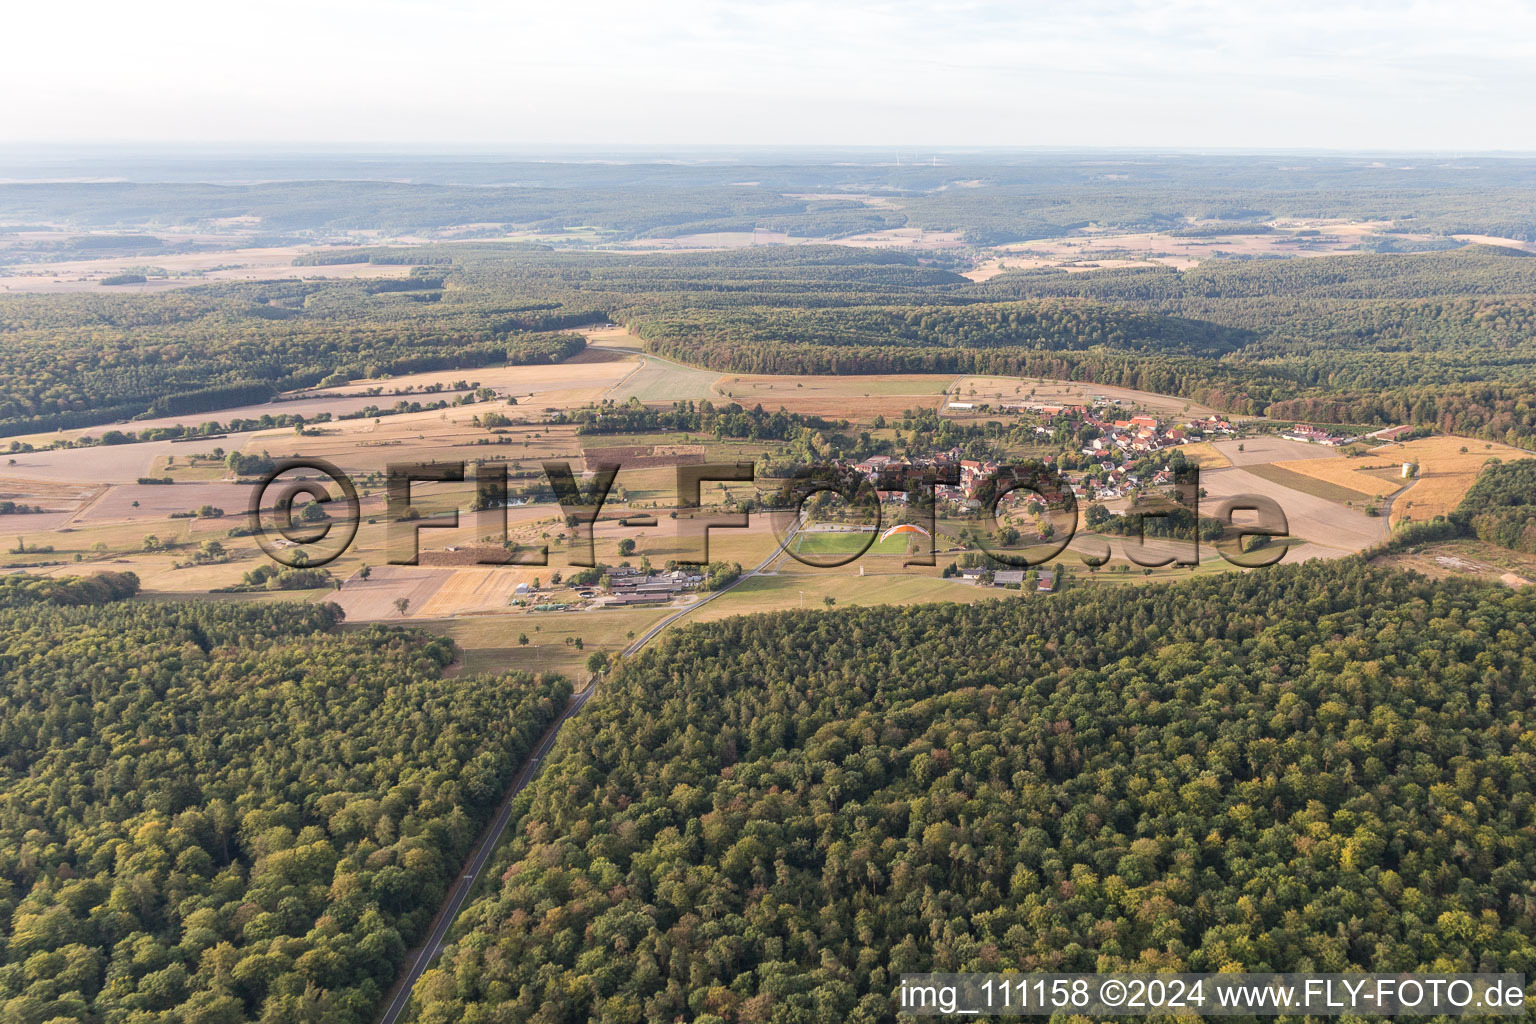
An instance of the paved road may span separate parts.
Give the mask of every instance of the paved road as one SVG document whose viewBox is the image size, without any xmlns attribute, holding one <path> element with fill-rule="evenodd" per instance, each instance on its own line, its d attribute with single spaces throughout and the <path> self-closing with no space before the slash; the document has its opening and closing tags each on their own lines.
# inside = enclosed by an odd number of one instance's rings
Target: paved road
<svg viewBox="0 0 1536 1024">
<path fill-rule="evenodd" d="M 1390 539 L 1392 532 L 1390 517 L 1395 502 L 1401 498 L 1419 482 L 1421 476 L 1415 475 L 1406 486 L 1385 499 L 1380 508 L 1379 514 L 1383 521 L 1385 534 L 1383 540 Z"/>
<path fill-rule="evenodd" d="M 414 958 L 394 997 L 380 1019 L 380 1024 L 396 1024 L 409 1006 L 416 982 L 439 954 L 450 930 L 469 893 L 478 881 L 510 820 L 514 797 L 532 781 L 553 745 L 563 724 L 580 710 L 596 691 L 600 677 L 594 677 L 583 690 L 573 694 L 568 707 L 547 732 L 515 779 L 498 812 L 473 853 L 465 872 L 451 890 L 429 936 Z M 737 580 L 660 620 L 623 651 L 626 656 L 634 654 L 669 625 L 729 591 L 745 580 L 762 572 L 783 552 L 799 530 L 797 521 L 773 552 L 753 569 L 742 574 Z"/>
</svg>

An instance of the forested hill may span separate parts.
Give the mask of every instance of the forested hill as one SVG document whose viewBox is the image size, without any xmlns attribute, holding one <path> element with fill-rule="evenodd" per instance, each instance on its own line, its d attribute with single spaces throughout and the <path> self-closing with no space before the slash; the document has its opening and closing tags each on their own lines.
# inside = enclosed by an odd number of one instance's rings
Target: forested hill
<svg viewBox="0 0 1536 1024">
<path fill-rule="evenodd" d="M 1064 378 L 1180 395 L 1236 413 L 1368 425 L 1414 423 L 1529 448 L 1536 444 L 1536 261 L 1491 245 L 1424 255 L 1360 255 L 1274 261 L 1211 261 L 1185 273 L 1166 269 L 1007 273 L 977 285 L 959 275 L 960 257 L 833 246 L 754 247 L 727 252 L 656 254 L 547 251 L 469 244 L 347 251 L 327 258 L 420 263 L 407 279 L 380 281 L 284 281 L 215 285 L 159 294 L 0 297 L 0 436 L 113 422 L 150 413 L 198 418 L 217 409 L 264 401 L 280 390 L 364 376 L 568 358 L 584 345 L 570 330 L 613 318 L 643 337 L 652 351 L 724 373 L 971 373 Z"/>
<path fill-rule="evenodd" d="M 359 1024 L 372 1020 L 410 945 L 421 936 L 478 832 L 529 749 L 567 702 L 568 684 L 525 676 L 440 678 L 452 655 L 449 641 L 384 628 L 338 633 L 335 605 L 114 602 L 105 584 L 91 593 L 95 606 L 57 607 L 40 589 L 6 585 L 17 606 L 0 611 L 0 1019 L 10 1024 L 237 1024 L 241 1022 Z"/>
<path fill-rule="evenodd" d="M 1021 271 L 931 293 L 920 306 L 909 297 L 846 296 L 839 302 L 800 298 L 801 310 L 768 287 L 753 294 L 628 297 L 615 313 L 661 354 L 728 372 L 853 373 L 949 372 L 1057 377 L 1177 394 L 1239 413 L 1359 424 L 1417 423 L 1530 448 L 1536 441 L 1536 263 L 1514 249 L 1482 246 L 1446 253 L 1253 261 L 1210 261 L 1192 270 Z"/>
<path fill-rule="evenodd" d="M 437 157 L 414 154 L 195 157 L 183 154 L 47 159 L 0 152 L 0 222 L 152 230 L 192 227 L 225 231 L 237 220 L 263 240 L 282 242 L 297 233 L 378 230 L 391 233 L 452 233 L 473 226 L 558 232 L 572 228 L 596 230 L 604 241 L 762 228 L 804 238 L 824 238 L 898 227 L 951 231 L 976 244 L 994 244 L 1060 236 L 1087 225 L 1125 231 L 1181 229 L 1190 218 L 1250 226 L 1277 218 L 1345 218 L 1386 222 L 1397 231 L 1484 234 L 1536 240 L 1530 197 L 1536 165 L 1530 158 L 1426 159 L 1408 166 L 1361 156 L 1301 154 L 1251 156 L 1129 152 L 1055 153 L 947 152 L 929 164 L 880 150 L 615 154 L 612 160 L 570 155 L 518 160 Z"/>
<path fill-rule="evenodd" d="M 192 416 L 231 407 L 264 402 L 281 391 L 316 385 L 323 381 L 456 368 L 557 361 L 581 351 L 583 339 L 559 332 L 602 316 L 591 308 L 551 311 L 550 306 L 476 297 L 481 301 L 443 304 L 442 278 L 420 275 L 403 281 L 356 283 L 280 281 L 210 287 L 141 296 L 15 296 L 0 300 L 0 435 L 111 423 L 147 414 Z"/>
<path fill-rule="evenodd" d="M 1205 578 L 1161 590 L 1154 602 L 1139 587 L 1082 589 L 1055 599 L 738 617 L 680 630 L 613 674 L 526 794 L 499 867 L 500 889 L 468 910 L 468 929 L 421 985 L 420 1022 L 476 1020 L 894 1021 L 891 993 L 903 970 L 1536 970 L 1536 655 L 1536 595 L 1388 573 L 1348 560 Z"/>
</svg>

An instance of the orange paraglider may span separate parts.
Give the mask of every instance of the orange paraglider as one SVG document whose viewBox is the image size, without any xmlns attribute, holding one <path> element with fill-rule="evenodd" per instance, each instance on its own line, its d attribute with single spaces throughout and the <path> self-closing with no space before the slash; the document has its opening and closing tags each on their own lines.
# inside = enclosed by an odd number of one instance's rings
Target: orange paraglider
<svg viewBox="0 0 1536 1024">
<path fill-rule="evenodd" d="M 902 523 L 893 526 L 886 530 L 879 539 L 882 542 L 894 535 L 915 533 L 931 538 L 929 531 L 918 525 L 910 523 Z"/>
</svg>

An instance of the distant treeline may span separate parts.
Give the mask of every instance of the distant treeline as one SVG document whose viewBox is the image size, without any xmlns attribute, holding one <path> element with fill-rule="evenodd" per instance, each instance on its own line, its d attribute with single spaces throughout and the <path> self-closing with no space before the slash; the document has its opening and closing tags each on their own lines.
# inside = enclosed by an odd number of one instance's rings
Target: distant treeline
<svg viewBox="0 0 1536 1024">
<path fill-rule="evenodd" d="M 229 218 L 254 218 L 253 238 L 360 229 L 458 236 L 468 224 L 560 234 L 576 227 L 611 240 L 760 228 L 815 239 L 902 226 L 954 232 L 970 242 L 991 244 L 1057 236 L 1088 225 L 1114 230 L 1188 230 L 1192 220 L 1255 228 L 1274 218 L 1345 218 L 1381 221 L 1384 231 L 1447 235 L 1465 232 L 1536 240 L 1536 217 L 1528 200 L 1536 179 L 1536 160 L 1479 160 L 1476 168 L 1424 160 L 1414 167 L 1378 166 L 1344 157 L 1309 158 L 1303 168 L 1277 157 L 1154 157 L 1105 162 L 1102 155 L 948 156 L 931 162 L 915 159 L 894 163 L 887 157 L 769 163 L 594 163 L 380 160 L 338 168 L 332 162 L 288 162 L 303 180 L 264 180 L 257 184 L 168 183 L 66 181 L 0 185 L 0 221 L 84 224 L 120 230 L 120 224 L 206 224 L 226 230 Z M 267 178 L 276 168 L 266 164 L 248 171 L 249 179 Z"/>
<path fill-rule="evenodd" d="M 373 288 L 378 282 L 288 282 L 205 287 L 153 295 L 111 296 L 86 295 L 6 297 L 0 306 L 0 436 L 89 426 L 147 416 L 193 415 L 268 401 L 279 392 L 314 385 L 338 375 L 350 379 L 492 365 L 559 362 L 583 350 L 582 337 L 558 332 L 603 317 L 601 312 L 558 305 L 477 301 L 413 304 Z M 431 287 L 434 278 L 407 278 Z"/>
<path fill-rule="evenodd" d="M 330 379 L 563 359 L 580 350 L 582 340 L 558 332 L 612 319 L 640 334 L 651 351 L 728 373 L 968 373 L 1062 378 L 1173 394 L 1235 413 L 1368 425 L 1408 423 L 1536 447 L 1536 261 L 1497 245 L 1421 255 L 1365 255 L 1257 262 L 1212 261 L 1186 272 L 1156 267 L 1083 273 L 1019 270 L 977 284 L 959 275 L 956 256 L 836 246 L 755 247 L 723 252 L 632 254 L 514 249 L 467 243 L 398 250 L 442 271 L 416 270 L 401 295 L 380 289 L 379 282 L 274 282 L 214 286 L 155 295 L 17 297 L 0 300 L 0 432 L 89 426 L 151 413 L 191 414 Z"/>
</svg>

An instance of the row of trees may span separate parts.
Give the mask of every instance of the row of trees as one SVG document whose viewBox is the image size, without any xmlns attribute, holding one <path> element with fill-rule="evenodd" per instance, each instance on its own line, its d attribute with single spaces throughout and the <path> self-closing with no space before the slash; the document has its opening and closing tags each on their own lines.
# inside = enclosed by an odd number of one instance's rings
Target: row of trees
<svg viewBox="0 0 1536 1024">
<path fill-rule="evenodd" d="M 790 440 L 802 431 L 831 430 L 837 425 L 817 417 L 779 411 L 769 413 L 760 404 L 749 410 L 734 401 L 718 407 L 707 399 L 697 402 L 687 400 L 675 403 L 670 410 L 645 406 L 635 398 L 623 405 L 608 402 L 554 415 L 551 420 L 556 423 L 575 422 L 579 434 L 640 434 L 665 432 L 710 435 L 719 438 L 763 440 Z"/>
</svg>

